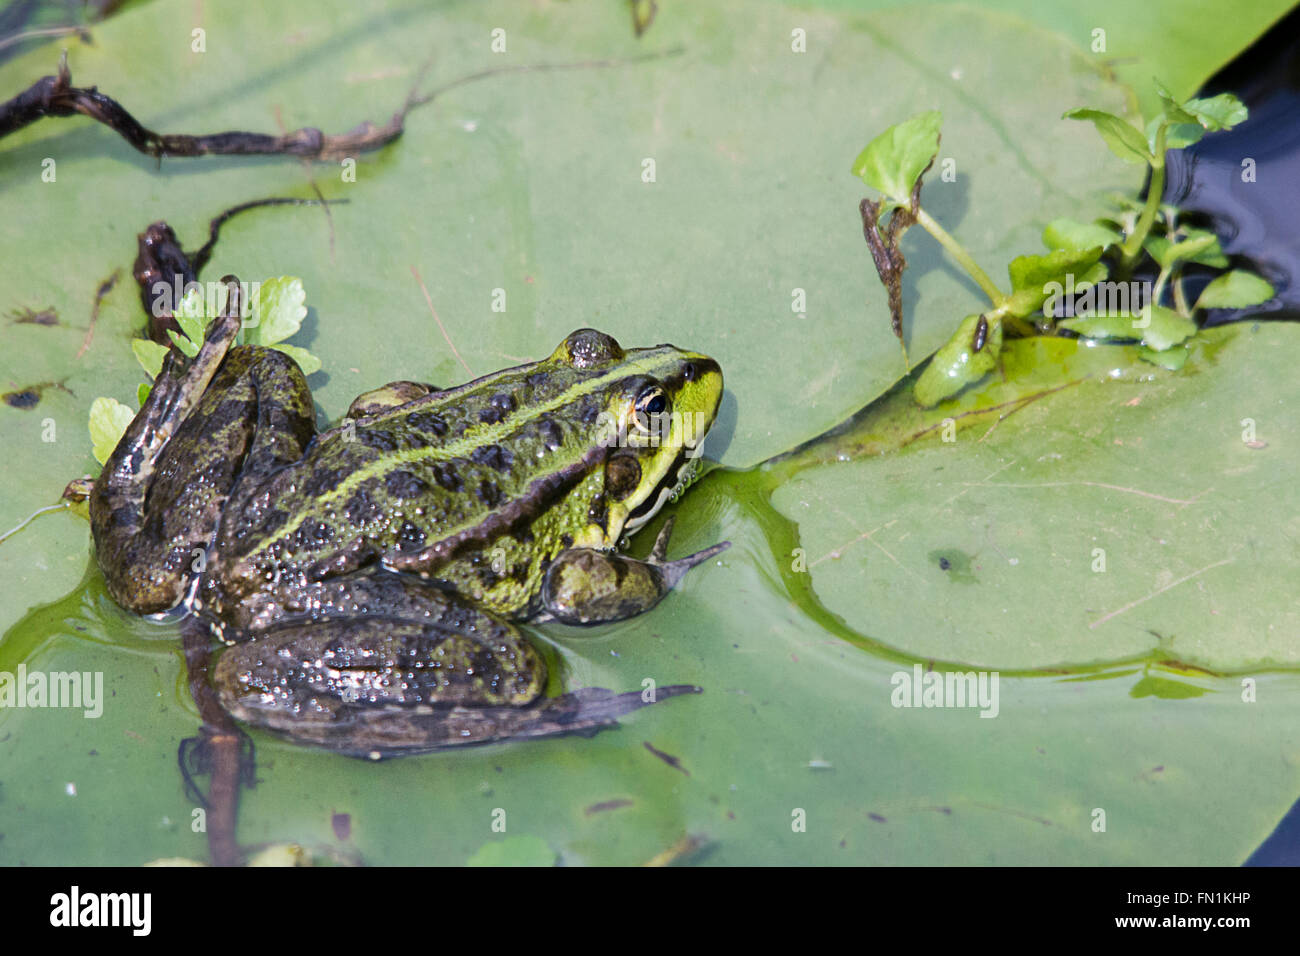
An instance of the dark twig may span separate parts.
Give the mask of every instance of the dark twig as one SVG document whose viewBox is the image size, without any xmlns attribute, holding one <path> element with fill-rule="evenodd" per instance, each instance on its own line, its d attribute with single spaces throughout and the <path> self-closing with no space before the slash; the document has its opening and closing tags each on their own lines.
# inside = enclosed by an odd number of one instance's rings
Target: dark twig
<svg viewBox="0 0 1300 956">
<path fill-rule="evenodd" d="M 321 160 L 339 159 L 382 147 L 402 135 L 405 110 L 396 113 L 382 128 L 368 121 L 343 134 L 330 136 L 313 127 L 305 127 L 280 136 L 237 131 L 198 136 L 156 133 L 141 124 L 121 105 L 95 88 L 72 87 L 65 52 L 60 61 L 58 75 L 42 77 L 27 90 L 0 106 L 0 138 L 47 116 L 83 115 L 109 126 L 139 152 L 155 157 L 195 157 L 205 155 L 288 155 Z"/>
<path fill-rule="evenodd" d="M 906 347 L 903 341 L 902 279 L 906 266 L 906 261 L 900 247 L 902 235 L 908 228 L 916 223 L 923 177 L 933 164 L 933 158 L 917 179 L 912 191 L 908 208 L 895 207 L 882 231 L 880 221 L 884 200 L 877 202 L 864 198 L 860 204 L 864 235 L 880 279 L 888 294 L 892 329 L 902 346 L 906 363 Z"/>
<path fill-rule="evenodd" d="M 73 88 L 64 51 L 57 75 L 43 77 L 25 91 L 0 106 L 0 138 L 47 116 L 85 115 L 112 128 L 139 152 L 160 159 L 164 157 L 194 157 L 206 155 L 288 155 L 310 160 L 338 160 L 386 146 L 402 134 L 407 113 L 453 88 L 492 76 L 510 73 L 606 68 L 677 55 L 680 48 L 623 59 L 595 60 L 561 64 L 539 64 L 494 68 L 463 77 L 418 97 L 413 86 L 402 108 L 382 127 L 367 121 L 339 135 L 325 135 L 315 127 L 305 127 L 278 136 L 240 131 L 232 131 L 198 136 L 156 133 L 139 123 L 124 107 L 95 88 Z M 417 86 L 428 67 L 428 63 L 417 73 Z"/>
<path fill-rule="evenodd" d="M 314 205 L 349 202 L 345 200 L 306 199 L 273 197 L 249 201 L 229 208 L 210 221 L 208 241 L 194 253 L 184 252 L 173 230 L 164 220 L 152 223 L 138 237 L 138 254 L 133 267 L 133 276 L 140 289 L 142 304 L 149 318 L 148 335 L 154 341 L 164 345 L 170 345 L 167 329 L 181 332 L 172 315 L 187 284 L 197 281 L 199 274 L 206 264 L 217 241 L 221 227 L 233 216 L 256 207 L 286 205 Z M 166 290 L 160 293 L 155 287 L 159 283 L 166 283 Z M 157 299 L 166 295 L 166 300 L 160 306 Z"/>
<path fill-rule="evenodd" d="M 317 199 L 306 199 L 282 197 L 274 197 L 254 200 L 239 204 L 224 211 L 210 222 L 209 239 L 202 247 L 188 256 L 196 276 L 204 268 L 217 241 L 220 229 L 227 221 L 238 214 L 251 209 L 266 206 L 293 205 L 319 205 L 346 204 L 349 200 L 327 200 L 323 196 Z"/>
</svg>

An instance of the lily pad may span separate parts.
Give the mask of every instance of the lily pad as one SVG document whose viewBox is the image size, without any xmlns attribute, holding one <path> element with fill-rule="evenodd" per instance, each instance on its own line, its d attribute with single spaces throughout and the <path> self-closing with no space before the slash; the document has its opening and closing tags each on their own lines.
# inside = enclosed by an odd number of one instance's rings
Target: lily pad
<svg viewBox="0 0 1300 956">
<path fill-rule="evenodd" d="M 1294 609 L 1272 586 L 1244 605 L 1293 528 L 1266 508 L 1294 472 L 1288 376 L 1297 356 L 1284 328 L 1208 334 L 1176 375 L 1137 361 L 1135 348 L 1036 340 L 1003 352 L 1009 371 L 928 413 L 915 407 L 862 239 L 848 163 L 873 134 L 917 111 L 940 108 L 956 178 L 926 184 L 926 207 L 990 269 L 1033 247 L 1050 220 L 1089 217 L 1101 192 L 1140 184 L 1062 109 L 1084 102 L 1122 112 L 1126 98 L 1074 27 L 1057 34 L 998 13 L 928 7 L 867 14 L 740 2 L 666 4 L 639 41 L 622 4 L 316 5 L 311 11 L 249 2 L 202 6 L 207 52 L 193 51 L 193 5 L 158 0 L 128 8 L 69 49 L 74 83 L 100 86 L 157 130 L 184 132 L 316 126 L 333 133 L 392 115 L 432 53 L 425 90 L 484 70 L 662 56 L 611 66 L 498 74 L 453 88 L 411 114 L 397 143 L 345 165 L 242 158 L 150 161 L 90 120 L 47 120 L 0 142 L 7 215 L 0 222 L 1 311 L 50 308 L 58 324 L 5 326 L 8 387 L 42 386 L 35 407 L 0 407 L 0 431 L 10 451 L 0 527 L 13 529 L 94 464 L 85 422 L 94 396 L 132 397 L 144 377 L 129 342 L 145 321 L 130 275 L 137 232 L 161 217 L 193 248 L 222 209 L 264 196 L 348 198 L 347 206 L 262 208 L 229 221 L 203 277 L 300 275 L 310 308 L 292 343 L 324 359 L 313 379 L 322 421 L 339 417 L 356 393 L 399 377 L 446 384 L 545 354 L 573 327 L 598 325 L 629 345 L 673 341 L 717 356 L 730 388 L 713 454 L 725 462 L 679 502 L 674 556 L 729 538 L 732 549 L 693 572 L 652 615 L 591 631 L 552 627 L 532 634 L 552 663 L 552 687 L 698 683 L 705 693 L 662 701 L 591 739 L 553 739 L 374 764 L 301 748 L 256 733 L 259 781 L 240 803 L 239 842 L 355 851 L 366 863 L 459 864 L 496 853 L 574 864 L 644 864 L 693 845 L 705 863 L 1238 863 L 1294 796 Z M 1 541 L 0 671 L 74 671 L 103 676 L 103 715 L 70 708 L 0 708 L 0 862 L 82 865 L 207 858 L 206 840 L 176 768 L 177 745 L 198 728 L 174 623 L 140 620 L 114 607 L 88 557 L 87 524 L 69 509 L 43 515 Z M 918 229 L 906 236 L 911 354 L 933 352 L 982 301 Z M 1007 667 L 999 717 L 891 705 L 894 677 L 934 663 Z M 1189 72 L 1158 71 L 1180 96 L 1215 49 L 1226 59 L 1265 25 L 1259 13 L 1193 23 Z M 0 65 L 0 87 L 15 93 L 54 68 L 59 47 L 47 43 Z M 872 399 L 870 434 L 838 431 L 791 457 L 768 461 L 838 424 Z M 1167 54 L 1167 17 L 1112 39 Z M 1258 705 L 1241 702 L 1239 679 L 1194 668 L 1258 668 Z M 1107 536 L 1108 574 L 1080 572 L 1093 535 Z M 1232 808 L 1191 842 L 1176 825 L 1204 819 L 1205 805 Z M 1137 4 L 1112 5 L 1113 23 L 1133 26 Z M 1111 812 L 1107 836 L 1090 828 L 1096 806 Z M 943 443 L 944 418 L 960 419 L 957 443 Z M 807 292 L 805 312 L 790 312 L 793 289 Z"/>
<path fill-rule="evenodd" d="M 1122 661 L 1152 652 L 1218 673 L 1300 664 L 1300 648 L 1293 639 L 1300 617 L 1293 589 L 1265 584 L 1288 579 L 1293 523 L 1264 508 L 1298 467 L 1295 423 L 1282 411 L 1300 398 L 1290 370 L 1300 358 L 1300 338 L 1294 328 L 1228 326 L 1200 333 L 1180 374 L 1155 372 L 1114 347 L 1096 371 L 1070 374 L 1093 350 L 1067 343 L 1057 347 L 1071 384 L 1046 401 L 1007 406 L 1008 417 L 958 432 L 946 443 L 938 427 L 903 454 L 811 469 L 784 483 L 773 496 L 780 511 L 797 522 L 816 594 L 850 627 L 911 656 L 998 670 L 1037 670 Z M 1008 380 L 1033 383 L 1029 360 L 1044 359 L 1019 342 L 1003 349 Z M 928 555 L 948 548 L 970 555 L 973 582 L 960 583 Z M 931 415 L 958 420 L 966 408 L 942 406 Z M 1067 358 L 1076 347 L 1084 359 Z"/>
</svg>

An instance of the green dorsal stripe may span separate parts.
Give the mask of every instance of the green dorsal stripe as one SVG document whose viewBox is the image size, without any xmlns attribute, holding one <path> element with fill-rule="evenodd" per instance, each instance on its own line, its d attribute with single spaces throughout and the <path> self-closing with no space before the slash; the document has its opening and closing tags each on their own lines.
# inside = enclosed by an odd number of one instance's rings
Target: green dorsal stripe
<svg viewBox="0 0 1300 956">
<path fill-rule="evenodd" d="M 401 465 L 417 463 L 432 463 L 467 457 L 476 449 L 501 442 L 515 431 L 588 395 L 599 392 L 618 381 L 636 375 L 661 376 L 676 369 L 684 354 L 674 349 L 648 349 L 643 357 L 624 359 L 602 374 L 578 383 L 547 401 L 517 409 L 494 423 L 484 423 L 470 427 L 460 437 L 440 445 L 392 451 L 349 474 L 332 489 L 313 498 L 318 507 L 347 499 L 362 484 Z M 436 393 L 393 412 L 365 420 L 368 424 L 428 407 L 435 408 L 456 395 L 491 387 L 508 374 L 513 377 L 526 370 L 539 368 L 546 363 L 539 362 L 492 374 L 446 392 Z M 261 551 L 293 534 L 310 515 L 299 512 L 256 550 Z M 481 521 L 474 521 L 446 530 L 444 540 L 471 531 Z M 552 463 L 550 469 L 560 471 L 572 463 Z"/>
</svg>

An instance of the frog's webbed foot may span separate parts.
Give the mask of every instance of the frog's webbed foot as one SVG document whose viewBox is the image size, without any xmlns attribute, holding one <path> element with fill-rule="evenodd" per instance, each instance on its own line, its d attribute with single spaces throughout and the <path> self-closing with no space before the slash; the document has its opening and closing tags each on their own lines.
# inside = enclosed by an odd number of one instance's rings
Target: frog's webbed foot
<svg viewBox="0 0 1300 956">
<path fill-rule="evenodd" d="M 284 734 L 297 742 L 317 745 L 349 756 L 377 759 L 418 754 L 459 747 L 534 738 L 571 735 L 592 736 L 602 730 L 618 726 L 618 718 L 650 704 L 675 696 L 703 692 L 694 685 L 671 685 L 656 688 L 654 699 L 646 700 L 644 690 L 618 693 L 602 688 L 583 688 L 521 708 L 466 706 L 365 707 L 347 704 L 333 713 L 329 721 L 292 722 L 259 721 L 247 710 L 236 714 L 242 719 L 260 722 L 267 729 Z"/>
<path fill-rule="evenodd" d="M 237 753 L 238 767 L 237 779 L 242 786 L 251 789 L 255 783 L 255 746 L 250 736 L 240 728 L 226 729 L 216 729 L 203 725 L 198 736 L 182 739 L 178 747 L 177 759 L 187 797 L 199 805 L 208 808 L 209 804 L 207 796 L 197 782 L 196 777 L 213 775 L 224 755 L 219 752 L 228 747 L 232 742 L 223 738 L 235 734 L 234 749 Z"/>
<path fill-rule="evenodd" d="M 644 612 L 655 606 L 691 569 L 730 547 L 730 542 L 725 541 L 675 561 L 667 561 L 667 549 L 676 515 L 665 521 L 646 562 L 614 553 L 584 548 L 572 549 L 559 555 L 548 568 L 541 595 L 542 609 L 536 620 L 556 620 L 573 625 L 591 625 L 621 620 Z"/>
<path fill-rule="evenodd" d="M 665 593 L 676 585 L 690 569 L 723 552 L 731 546 L 731 541 L 723 541 L 683 558 L 672 561 L 667 561 L 667 548 L 676 520 L 675 513 L 666 520 L 656 539 L 646 563 L 658 569 L 664 584 Z"/>
</svg>

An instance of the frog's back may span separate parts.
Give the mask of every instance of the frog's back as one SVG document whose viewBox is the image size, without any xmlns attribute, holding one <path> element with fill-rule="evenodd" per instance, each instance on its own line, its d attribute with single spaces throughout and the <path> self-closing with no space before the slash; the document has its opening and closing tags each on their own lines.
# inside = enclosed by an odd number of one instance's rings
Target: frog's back
<svg viewBox="0 0 1300 956">
<path fill-rule="evenodd" d="M 570 494 L 604 456 L 605 449 L 590 445 L 611 376 L 607 370 L 556 366 L 548 360 L 498 372 L 455 389 L 434 393 L 318 435 L 300 460 L 271 475 L 243 509 L 225 516 L 218 547 L 230 574 L 255 578 L 269 568 L 326 568 L 361 550 L 369 556 L 418 553 L 435 542 L 444 542 L 447 558 L 468 554 L 478 583 L 471 591 L 499 582 L 503 575 L 491 570 L 491 556 L 478 554 L 498 537 L 527 538 L 529 558 L 545 558 L 572 542 L 563 531 L 568 511 L 581 523 L 590 500 L 600 494 L 600 472 L 587 494 Z M 532 590 L 544 564 L 532 559 L 507 569 L 519 592 Z M 566 514 L 543 515 L 560 503 Z M 555 540 L 538 541 L 539 532 Z M 502 550 L 516 550 L 508 540 Z"/>
</svg>

